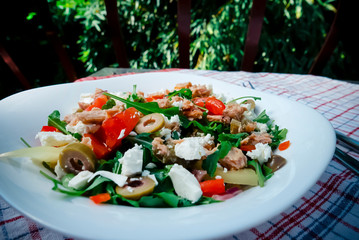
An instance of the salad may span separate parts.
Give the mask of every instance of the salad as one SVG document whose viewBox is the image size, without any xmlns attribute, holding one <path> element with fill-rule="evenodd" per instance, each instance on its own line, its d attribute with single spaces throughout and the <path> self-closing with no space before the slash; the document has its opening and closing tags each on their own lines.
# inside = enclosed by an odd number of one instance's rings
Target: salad
<svg viewBox="0 0 359 240">
<path fill-rule="evenodd" d="M 195 84 L 188 82 L 175 85 L 174 89 L 145 94 L 133 86 L 133 92 L 110 92 L 99 88 L 93 93 L 83 94 L 79 97 L 78 106 L 74 112 L 62 117 L 60 111 L 54 110 L 48 117 L 48 122 L 36 136 L 42 146 L 21 149 L 1 154 L 0 157 L 30 157 L 34 163 L 41 164 L 49 171 L 39 171 L 42 175 L 54 183 L 53 191 L 75 196 L 86 196 L 96 203 L 105 203 L 138 207 L 182 207 L 220 202 L 233 197 L 251 187 L 257 186 L 264 187 L 267 180 L 281 167 L 287 162 L 284 158 L 272 152 L 277 149 L 284 150 L 290 146 L 290 142 L 286 140 L 287 129 L 278 127 L 264 110 L 258 114 L 256 110 L 256 101 L 260 101 L 260 97 L 250 96 L 240 96 L 235 99 L 227 100 L 215 94 L 210 86 Z"/>
</svg>

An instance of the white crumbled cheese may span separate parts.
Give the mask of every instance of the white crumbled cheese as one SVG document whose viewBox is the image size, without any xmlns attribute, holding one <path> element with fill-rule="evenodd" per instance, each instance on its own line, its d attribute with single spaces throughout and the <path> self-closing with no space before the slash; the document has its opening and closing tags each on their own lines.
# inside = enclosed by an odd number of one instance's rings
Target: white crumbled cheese
<svg viewBox="0 0 359 240">
<path fill-rule="evenodd" d="M 199 200 L 202 195 L 202 191 L 199 183 L 195 176 L 182 166 L 177 164 L 174 164 L 170 171 L 168 175 L 169 175 L 174 187 L 174 189 L 177 195 L 181 197 L 185 198 L 189 200 L 193 203 Z"/>
<path fill-rule="evenodd" d="M 252 158 L 252 159 L 256 159 L 261 164 L 268 161 L 268 160 L 271 156 L 271 148 L 268 144 L 258 143 L 255 145 L 255 149 L 251 151 L 248 151 L 246 155 Z"/>
<path fill-rule="evenodd" d="M 243 116 L 247 119 L 253 121 L 257 116 L 257 114 L 253 111 L 248 110 L 244 112 L 243 111 Z"/>
<path fill-rule="evenodd" d="M 166 128 L 163 127 L 160 131 L 160 133 L 159 131 L 160 136 L 165 138 L 165 140 L 169 140 L 167 139 L 171 138 L 172 131 L 170 129 Z"/>
<path fill-rule="evenodd" d="M 141 145 L 134 144 L 136 145 L 132 148 L 126 151 L 124 155 L 119 161 L 122 165 L 122 167 L 121 174 L 129 177 L 130 176 L 141 173 L 142 172 L 143 158 L 143 150 Z"/>
<path fill-rule="evenodd" d="M 116 183 L 119 187 L 123 187 L 126 183 L 127 179 L 127 176 L 122 175 L 107 171 L 100 170 L 100 171 L 95 172 L 88 181 L 89 182 L 97 176 L 101 176 L 109 179 Z"/>
<path fill-rule="evenodd" d="M 179 109 L 180 110 L 181 110 L 183 105 L 183 101 L 176 101 L 172 103 L 173 108 L 174 107 L 178 107 Z"/>
<path fill-rule="evenodd" d="M 266 133 L 268 129 L 268 128 L 267 124 L 257 122 L 256 125 L 256 129 L 259 130 L 260 133 Z"/>
<path fill-rule="evenodd" d="M 128 186 L 126 189 L 130 192 L 132 193 L 134 190 L 132 187 Z"/>
<path fill-rule="evenodd" d="M 213 142 L 212 138 L 210 134 L 205 135 L 207 136 L 201 137 L 193 137 L 183 138 L 182 142 L 175 145 L 175 155 L 186 160 L 198 160 L 202 158 L 202 157 L 206 155 L 206 150 L 204 147 L 205 145 L 210 144 Z"/>
<path fill-rule="evenodd" d="M 197 138 L 192 137 L 190 138 L 184 138 L 184 141 L 180 143 L 175 145 L 175 155 L 180 158 L 182 158 L 186 160 L 198 160 L 202 158 L 202 156 L 206 156 L 206 151 L 202 144 L 201 145 Z"/>
<path fill-rule="evenodd" d="M 172 123 L 176 123 L 180 124 L 180 120 L 179 115 L 176 115 L 172 116 L 169 120 L 170 125 Z"/>
<path fill-rule="evenodd" d="M 52 146 L 57 147 L 66 145 L 70 143 L 76 142 L 79 141 L 70 135 L 66 135 L 60 132 L 40 132 L 34 137 L 37 139 L 39 139 L 42 146 Z"/>
<path fill-rule="evenodd" d="M 88 184 L 88 180 L 92 177 L 93 174 L 94 173 L 87 170 L 80 172 L 69 181 L 68 186 L 77 189 L 81 189 L 87 185 Z"/>
<path fill-rule="evenodd" d="M 219 175 L 217 175 L 216 174 L 215 179 L 221 179 L 223 178 Z"/>
<path fill-rule="evenodd" d="M 54 171 L 56 174 L 58 180 L 61 180 L 62 178 L 63 177 L 67 174 L 61 166 L 59 162 L 57 162 L 56 167 L 55 165 Z"/>
<path fill-rule="evenodd" d="M 180 124 L 180 120 L 179 115 L 170 116 L 172 117 L 169 119 L 163 114 L 161 114 L 164 118 L 166 124 L 169 124 L 176 123 Z"/>
<path fill-rule="evenodd" d="M 91 104 L 94 100 L 94 95 L 91 93 L 84 93 L 80 95 L 80 99 L 79 101 L 80 103 Z"/>
<path fill-rule="evenodd" d="M 150 178 L 154 181 L 156 186 L 158 185 L 158 182 L 154 174 L 150 174 L 150 171 L 146 170 L 144 170 L 141 175 L 144 176 L 146 176 Z"/>
<path fill-rule="evenodd" d="M 81 121 L 80 121 L 75 125 L 68 125 L 66 126 L 66 130 L 73 133 L 78 133 L 82 135 L 84 134 L 96 132 L 100 127 L 100 125 L 98 124 L 85 124 Z"/>
<path fill-rule="evenodd" d="M 223 172 L 225 173 L 229 170 L 227 168 L 223 168 Z"/>
</svg>

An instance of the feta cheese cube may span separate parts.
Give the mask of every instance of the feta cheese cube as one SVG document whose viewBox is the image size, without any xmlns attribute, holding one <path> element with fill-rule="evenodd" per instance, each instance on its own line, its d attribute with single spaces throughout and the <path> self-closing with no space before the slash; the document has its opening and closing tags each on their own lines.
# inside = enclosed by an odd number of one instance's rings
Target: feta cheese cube
<svg viewBox="0 0 359 240">
<path fill-rule="evenodd" d="M 175 155 L 186 160 L 198 160 L 202 158 L 202 157 L 206 155 L 206 150 L 204 147 L 205 145 L 213 143 L 212 142 L 210 133 L 205 136 L 203 137 L 193 137 L 183 138 L 182 142 L 175 145 Z"/>
<path fill-rule="evenodd" d="M 119 161 L 122 165 L 122 167 L 121 174 L 129 177 L 133 175 L 138 174 L 142 172 L 143 158 L 143 151 L 142 146 L 135 144 L 136 145 L 132 148 L 126 151 L 124 155 Z"/>
<path fill-rule="evenodd" d="M 268 129 L 268 128 L 267 124 L 257 122 L 256 125 L 256 129 L 260 131 L 262 133 L 266 133 Z"/>
<path fill-rule="evenodd" d="M 116 183 L 118 186 L 122 187 L 126 184 L 127 178 L 128 177 L 120 174 L 113 173 L 108 171 L 106 171 L 101 170 L 96 172 L 88 179 L 88 183 L 89 182 L 97 176 L 101 176 L 109 179 Z"/>
<path fill-rule="evenodd" d="M 87 171 L 82 171 L 75 176 L 69 181 L 68 186 L 77 189 L 81 189 L 87 185 L 88 184 L 88 180 L 92 177 L 93 173 L 89 171 L 85 170 Z"/>
<path fill-rule="evenodd" d="M 175 191 L 176 192 L 178 196 L 185 198 L 189 200 L 193 203 L 199 200 L 202 195 L 202 191 L 199 183 L 193 174 L 192 174 L 186 169 L 182 166 L 177 164 L 174 164 L 170 171 L 168 175 L 169 175 L 174 187 Z"/>
<path fill-rule="evenodd" d="M 39 139 L 42 146 L 52 146 L 57 147 L 66 145 L 70 143 L 77 142 L 78 140 L 74 138 L 74 137 L 70 135 L 66 135 L 60 132 L 40 132 L 34 137 L 37 139 Z"/>
<path fill-rule="evenodd" d="M 258 143 L 255 145 L 255 149 L 251 151 L 248 151 L 246 155 L 254 159 L 258 160 L 258 162 L 262 165 L 263 163 L 268 161 L 268 160 L 271 156 L 271 152 L 272 152 L 271 148 L 268 144 Z"/>
</svg>

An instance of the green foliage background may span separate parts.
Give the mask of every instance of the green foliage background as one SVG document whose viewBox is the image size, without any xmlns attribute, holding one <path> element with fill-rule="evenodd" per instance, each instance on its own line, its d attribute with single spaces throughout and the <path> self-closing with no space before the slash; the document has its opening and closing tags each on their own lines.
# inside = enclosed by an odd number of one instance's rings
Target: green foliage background
<svg viewBox="0 0 359 240">
<path fill-rule="evenodd" d="M 307 73 L 311 63 L 318 52 L 328 30 L 335 11 L 333 0 L 268 0 L 264 25 L 255 70 L 268 72 Z M 243 53 L 244 44 L 251 5 L 252 0 L 232 0 L 226 1 L 204 0 L 202 1 L 192 1 L 191 48 L 191 68 L 202 69 L 229 70 L 239 70 Z M 127 45 L 131 68 L 165 68 L 178 67 L 178 40 L 176 32 L 176 1 L 168 1 L 150 0 L 144 1 L 134 0 L 118 1 L 120 18 Z M 87 73 L 91 73 L 101 68 L 115 63 L 112 47 L 106 26 L 106 14 L 104 1 L 92 0 L 49 0 L 50 5 L 54 20 L 64 36 L 68 34 L 65 29 L 79 29 L 76 44 L 70 43 L 70 47 L 75 46 L 79 49 L 77 59 L 84 64 Z M 328 64 L 335 67 L 327 67 L 323 74 L 334 77 L 347 60 L 344 51 L 339 47 L 334 54 L 333 60 Z"/>
<path fill-rule="evenodd" d="M 265 18 L 254 71 L 288 73 L 307 73 L 312 62 L 320 50 L 335 14 L 337 2 L 333 0 L 267 0 Z M 192 1 L 191 20 L 191 68 L 230 71 L 240 70 L 252 0 L 203 0 Z M 131 68 L 153 69 L 174 68 L 179 67 L 177 29 L 176 25 L 177 1 L 173 0 L 164 1 L 156 0 L 122 0 L 117 2 L 120 19 L 130 62 Z M 79 78 L 87 76 L 105 67 L 117 66 L 110 35 L 107 26 L 104 0 L 47 0 L 53 22 L 72 60 Z M 34 87 L 45 86 L 68 81 L 60 62 L 45 33 L 46 24 L 40 11 L 44 6 L 25 1 L 20 9 L 16 1 L 5 1 L 0 19 L 0 39 L 18 66 Z M 354 54 L 350 47 L 357 44 L 350 31 L 346 38 L 355 43 L 350 46 L 341 41 L 321 75 L 336 79 L 349 80 L 359 79 L 357 67 L 359 54 Z M 0 60 L 0 74 L 4 80 L 0 81 L 0 92 L 3 97 L 22 90 L 18 81 L 5 63 Z M 345 14 L 349 16 L 356 14 Z"/>
</svg>

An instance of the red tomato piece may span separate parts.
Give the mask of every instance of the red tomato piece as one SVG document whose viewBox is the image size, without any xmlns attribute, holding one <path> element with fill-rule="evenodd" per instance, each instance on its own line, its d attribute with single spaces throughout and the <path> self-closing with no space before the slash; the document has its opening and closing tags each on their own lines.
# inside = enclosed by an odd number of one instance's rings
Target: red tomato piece
<svg viewBox="0 0 359 240">
<path fill-rule="evenodd" d="M 225 107 L 224 103 L 220 100 L 212 96 L 211 97 L 197 98 L 193 99 L 193 102 L 197 105 L 201 107 L 205 107 L 209 112 L 209 114 L 218 115 L 222 115 L 225 108 Z"/>
<path fill-rule="evenodd" d="M 100 96 L 96 98 L 90 106 L 85 109 L 85 111 L 90 111 L 94 108 L 96 107 L 97 108 L 101 109 L 103 105 L 105 105 L 108 99 L 107 96 L 103 95 L 100 95 Z"/>
<path fill-rule="evenodd" d="M 109 201 L 111 198 L 111 197 L 109 193 L 102 193 L 92 196 L 88 197 L 96 204 L 98 204 Z"/>
<path fill-rule="evenodd" d="M 221 194 L 225 193 L 225 190 L 224 179 L 216 179 L 214 180 L 207 180 L 200 183 L 201 189 L 203 193 L 203 196 L 210 197 L 213 195 L 217 194 Z"/>
<path fill-rule="evenodd" d="M 59 132 L 61 131 L 56 128 L 57 127 L 49 126 L 43 126 L 41 130 L 43 132 Z"/>
<path fill-rule="evenodd" d="M 224 103 L 220 100 L 214 97 L 208 97 L 205 105 L 206 109 L 208 109 L 209 112 L 215 115 L 222 115 L 225 108 L 225 107 Z"/>
</svg>

